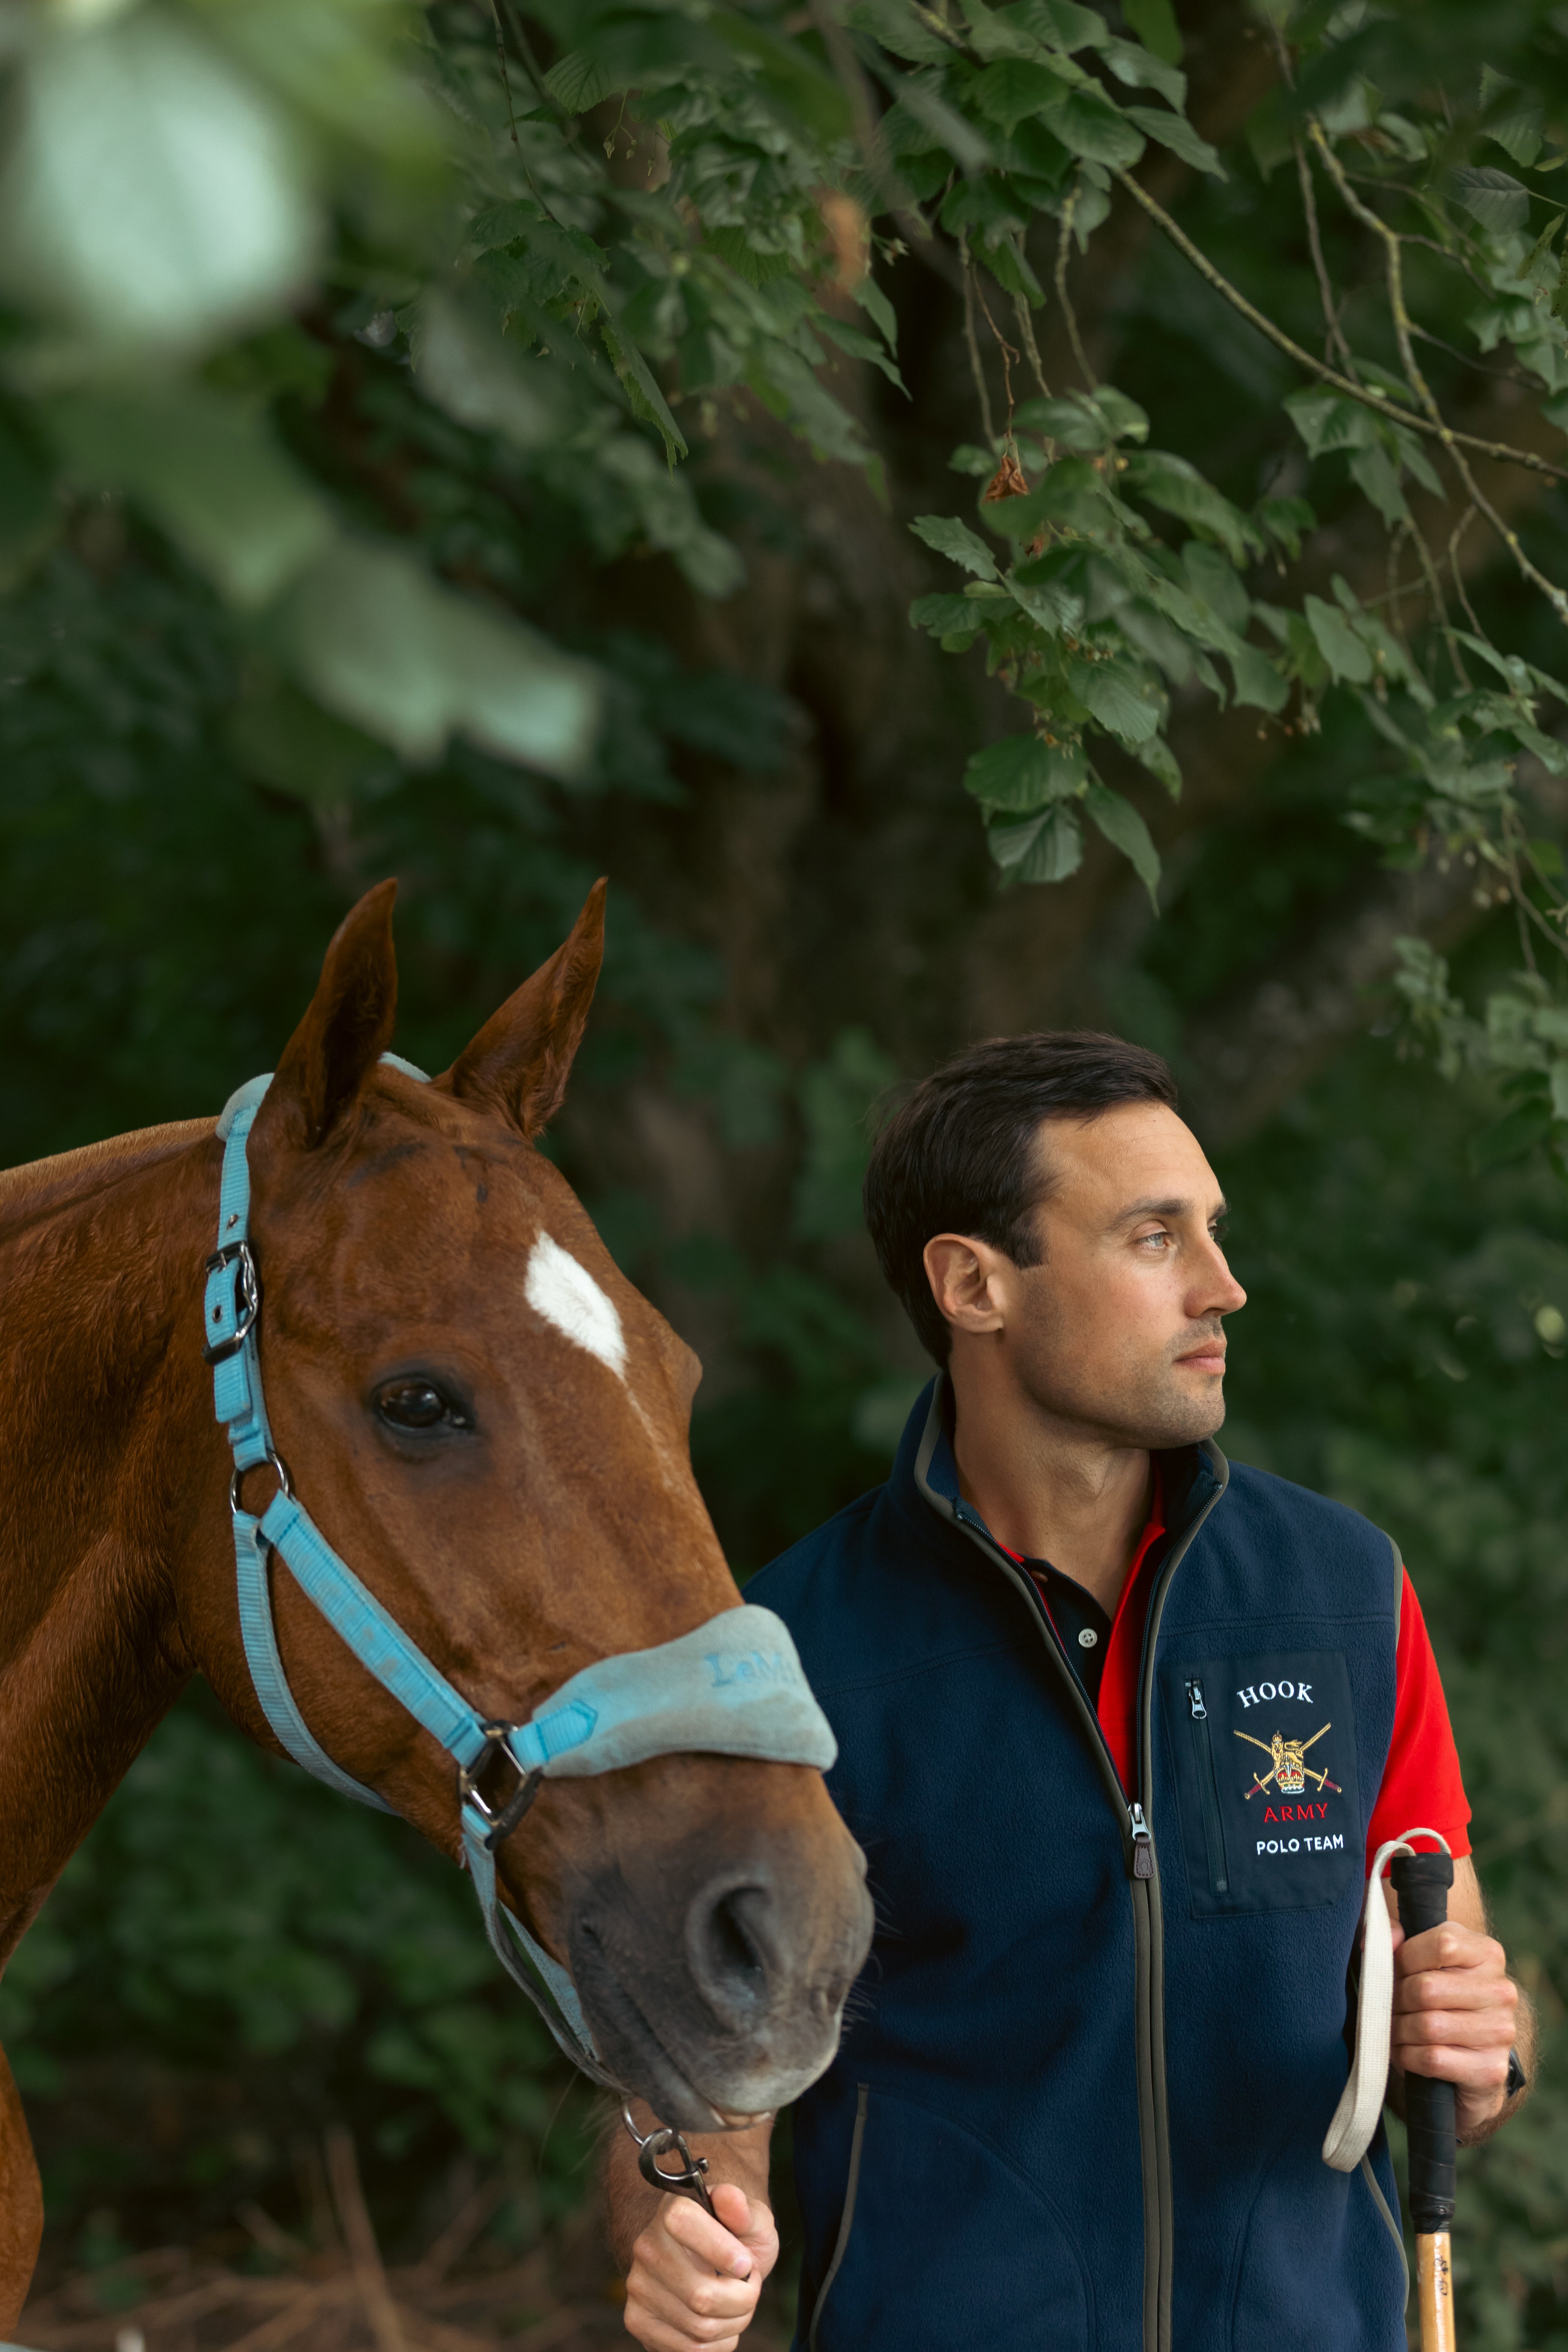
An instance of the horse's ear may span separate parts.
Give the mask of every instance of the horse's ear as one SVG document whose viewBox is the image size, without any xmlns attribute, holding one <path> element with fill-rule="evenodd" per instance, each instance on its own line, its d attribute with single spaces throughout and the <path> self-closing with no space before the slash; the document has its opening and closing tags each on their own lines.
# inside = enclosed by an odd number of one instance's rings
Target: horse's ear
<svg viewBox="0 0 1568 2352">
<path fill-rule="evenodd" d="M 354 1099 L 393 1037 L 396 999 L 396 970 L 392 934 L 392 912 L 397 884 L 390 878 L 370 890 L 347 915 L 330 942 L 312 1001 L 285 1049 L 256 1120 L 255 1135 L 310 1150 L 319 1146 Z"/>
<path fill-rule="evenodd" d="M 436 1083 L 466 1100 L 489 1103 L 527 1139 L 544 1128 L 559 1108 L 587 1019 L 603 957 L 606 881 L 602 877 L 595 886 L 573 929 L 562 947 L 491 1016 L 452 1066 Z"/>
</svg>

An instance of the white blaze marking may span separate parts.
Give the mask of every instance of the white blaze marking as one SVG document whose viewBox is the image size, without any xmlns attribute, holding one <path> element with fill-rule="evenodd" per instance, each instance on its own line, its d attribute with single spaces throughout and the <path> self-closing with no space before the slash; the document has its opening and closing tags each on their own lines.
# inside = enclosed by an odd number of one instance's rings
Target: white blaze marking
<svg viewBox="0 0 1568 2352">
<path fill-rule="evenodd" d="M 526 1303 L 568 1339 L 598 1359 L 624 1381 L 626 1377 L 626 1349 L 622 1324 L 615 1305 L 589 1273 L 546 1233 L 541 1234 L 531 1255 L 525 1280 Z"/>
</svg>

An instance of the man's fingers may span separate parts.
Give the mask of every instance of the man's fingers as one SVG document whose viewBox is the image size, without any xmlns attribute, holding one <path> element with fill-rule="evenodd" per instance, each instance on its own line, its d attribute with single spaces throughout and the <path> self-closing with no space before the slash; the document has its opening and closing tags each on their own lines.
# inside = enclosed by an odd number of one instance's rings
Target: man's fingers
<svg viewBox="0 0 1568 2352">
<path fill-rule="evenodd" d="M 754 2315 L 758 2291 L 757 2285 L 742 2286 L 710 2278 L 710 2284 L 723 2293 L 698 2296 L 673 2287 L 650 2271 L 635 2266 L 627 2280 L 627 2313 L 643 2315 L 695 2344 L 712 2345 L 740 2335 Z"/>
<path fill-rule="evenodd" d="M 776 2231 L 773 2215 L 767 2205 L 760 2200 L 753 2203 L 736 2182 L 718 2183 L 710 2192 L 721 2221 L 740 2241 L 771 2265 L 772 2255 L 776 2252 Z"/>
<path fill-rule="evenodd" d="M 627 2333 L 648 2352 L 734 2352 L 741 2339 L 734 2332 L 709 2342 L 689 2333 L 685 2328 L 664 2322 L 634 2299 L 629 2292 L 624 2321 Z"/>
<path fill-rule="evenodd" d="M 1477 2091 L 1493 2091 L 1507 2082 L 1508 2053 L 1506 2046 L 1481 2049 L 1453 2044 L 1440 2044 L 1395 2053 L 1395 2062 L 1408 2074 L 1417 2074 L 1453 2084 L 1461 2088 Z"/>
<path fill-rule="evenodd" d="M 1429 1971 L 1478 1970 L 1500 1977 L 1506 1976 L 1506 1954 L 1497 1939 L 1451 1920 L 1407 1937 L 1395 1929 L 1395 1973 L 1399 1979 Z"/>
<path fill-rule="evenodd" d="M 743 2279 L 750 2277 L 755 2266 L 755 2250 L 735 2232 L 705 2212 L 694 2200 L 670 2199 L 655 2223 L 695 2261 L 725 2276 Z M 742 2191 L 734 2192 L 743 2205 L 746 2201 Z"/>
</svg>

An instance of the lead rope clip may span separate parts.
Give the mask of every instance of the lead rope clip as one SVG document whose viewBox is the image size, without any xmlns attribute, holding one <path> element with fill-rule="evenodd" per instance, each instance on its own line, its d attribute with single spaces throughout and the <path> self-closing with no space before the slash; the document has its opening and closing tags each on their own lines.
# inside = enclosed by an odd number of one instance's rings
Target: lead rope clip
<svg viewBox="0 0 1568 2352">
<path fill-rule="evenodd" d="M 708 2158 L 693 2156 L 682 2133 L 674 2127 L 659 2126 L 647 2136 L 638 2133 L 628 2105 L 623 2105 L 621 2114 L 625 2127 L 638 2148 L 638 2169 L 648 2185 L 665 2193 L 685 2197 L 698 2202 L 711 2218 L 718 2219 L 706 2181 Z M 668 2172 L 657 2159 L 672 2152 L 679 2160 L 682 2169 L 678 2172 Z"/>
</svg>

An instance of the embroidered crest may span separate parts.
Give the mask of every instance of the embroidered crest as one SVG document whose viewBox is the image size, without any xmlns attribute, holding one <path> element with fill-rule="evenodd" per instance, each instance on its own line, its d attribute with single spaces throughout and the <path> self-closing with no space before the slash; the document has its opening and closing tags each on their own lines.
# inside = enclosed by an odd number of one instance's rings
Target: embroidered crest
<svg viewBox="0 0 1568 2352">
<path fill-rule="evenodd" d="M 1332 1728 L 1331 1722 L 1304 1740 L 1286 1738 L 1277 1730 L 1267 1742 L 1237 1728 L 1233 1735 L 1271 1755 L 1271 1769 L 1260 1777 L 1255 1769 L 1252 1787 L 1243 1792 L 1247 1801 L 1254 1793 L 1266 1792 L 1272 1781 L 1281 1796 L 1299 1796 L 1310 1778 L 1320 1790 L 1327 1789 L 1342 1794 L 1339 1784 L 1305 1762 L 1305 1753 Z"/>
</svg>

